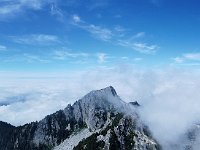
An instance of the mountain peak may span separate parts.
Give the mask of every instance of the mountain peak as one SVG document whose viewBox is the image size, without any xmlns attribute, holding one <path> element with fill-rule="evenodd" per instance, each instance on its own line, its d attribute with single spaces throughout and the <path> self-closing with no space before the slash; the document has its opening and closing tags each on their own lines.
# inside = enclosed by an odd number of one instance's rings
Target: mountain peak
<svg viewBox="0 0 200 150">
<path fill-rule="evenodd" d="M 120 99 L 117 94 L 115 90 L 112 86 L 108 86 L 108 87 L 98 90 L 94 90 L 90 92 L 81 99 L 80 99 L 81 101 L 79 102 L 85 103 L 89 103 L 89 105 L 105 105 L 105 102 L 108 102 L 113 104 L 114 101 L 120 100 Z"/>
<path fill-rule="evenodd" d="M 98 101 L 103 98 L 104 99 L 108 99 L 106 100 L 114 98 L 118 98 L 117 94 L 115 90 L 112 86 L 108 86 L 108 87 L 98 90 L 94 90 L 90 92 L 83 97 L 85 99 L 91 99 L 89 100 L 94 99 L 92 100 L 98 99 Z"/>
<path fill-rule="evenodd" d="M 128 103 L 134 106 L 139 107 L 141 105 L 136 101 L 132 102 L 130 102 Z"/>
<path fill-rule="evenodd" d="M 116 91 L 112 86 L 108 86 L 108 87 L 102 89 L 99 91 L 104 91 L 111 92 L 113 96 L 116 96 L 117 95 Z"/>
</svg>

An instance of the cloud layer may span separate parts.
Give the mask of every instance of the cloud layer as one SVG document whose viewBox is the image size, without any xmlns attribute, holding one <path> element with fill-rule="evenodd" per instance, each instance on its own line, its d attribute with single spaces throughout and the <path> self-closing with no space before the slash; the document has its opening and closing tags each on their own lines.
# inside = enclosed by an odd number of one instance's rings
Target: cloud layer
<svg viewBox="0 0 200 150">
<path fill-rule="evenodd" d="M 148 124 L 154 135 L 160 143 L 164 145 L 178 140 L 192 124 L 197 123 L 200 119 L 200 103 L 199 101 L 200 95 L 199 91 L 200 87 L 199 71 L 171 69 L 170 68 L 163 70 L 154 70 L 144 71 L 134 67 L 125 65 L 124 65 L 113 68 L 97 68 L 89 71 L 68 73 L 64 75 L 60 75 L 60 79 L 52 77 L 45 78 L 13 79 L 1 80 L 0 89 L 1 89 L 0 96 L 1 102 L 9 101 L 9 98 L 15 97 L 13 98 L 19 97 L 16 101 L 10 100 L 10 105 L 0 107 L 0 120 L 7 121 L 13 124 L 18 125 L 28 122 L 42 119 L 46 115 L 54 112 L 59 109 L 66 107 L 68 103 L 72 103 L 80 98 L 90 91 L 92 90 L 104 88 L 110 85 L 114 86 L 122 99 L 128 102 L 137 100 L 142 106 L 140 112 L 141 118 Z M 20 102 L 21 95 L 23 95 L 22 99 Z"/>
</svg>

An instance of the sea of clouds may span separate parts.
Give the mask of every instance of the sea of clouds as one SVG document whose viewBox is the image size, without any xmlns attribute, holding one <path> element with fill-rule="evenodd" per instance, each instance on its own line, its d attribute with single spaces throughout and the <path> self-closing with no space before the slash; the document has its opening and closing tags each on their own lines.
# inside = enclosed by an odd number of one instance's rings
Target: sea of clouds
<svg viewBox="0 0 200 150">
<path fill-rule="evenodd" d="M 34 76 L 25 78 L 20 76 L 16 77 L 2 75 L 0 81 L 0 120 L 8 122 L 14 125 L 22 125 L 22 124 L 41 119 L 47 115 L 64 108 L 70 103 L 72 104 L 79 99 L 92 90 L 100 89 L 112 85 L 116 90 L 119 96 L 126 102 L 137 100 L 141 105 L 140 111 L 139 111 L 141 118 L 149 127 L 155 137 L 162 145 L 166 145 L 175 141 L 179 141 L 181 137 L 191 125 L 200 121 L 200 74 L 198 70 L 187 70 L 170 68 L 166 68 L 162 70 L 144 70 L 128 66 L 117 66 L 119 67 L 107 68 L 98 68 L 91 70 L 79 72 L 73 72 L 46 77 Z"/>
</svg>

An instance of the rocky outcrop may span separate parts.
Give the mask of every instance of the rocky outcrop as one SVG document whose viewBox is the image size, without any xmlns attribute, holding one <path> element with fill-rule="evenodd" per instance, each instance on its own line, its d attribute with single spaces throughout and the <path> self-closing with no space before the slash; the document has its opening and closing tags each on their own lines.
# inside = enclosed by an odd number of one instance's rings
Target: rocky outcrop
<svg viewBox="0 0 200 150">
<path fill-rule="evenodd" d="M 55 113 L 47 116 L 39 122 L 35 122 L 17 127 L 4 123 L 0 123 L 0 150 L 44 150 L 57 149 L 61 150 L 72 149 L 78 150 L 86 149 L 90 150 L 97 149 L 115 149 L 152 150 L 156 150 L 160 148 L 156 141 L 152 137 L 146 126 L 142 124 L 137 114 L 130 104 L 123 102 L 117 94 L 114 88 L 110 86 L 104 89 L 93 91 L 74 103 L 73 105 L 69 105 L 63 110 L 58 111 Z M 77 139 L 75 141 L 71 139 Z"/>
</svg>

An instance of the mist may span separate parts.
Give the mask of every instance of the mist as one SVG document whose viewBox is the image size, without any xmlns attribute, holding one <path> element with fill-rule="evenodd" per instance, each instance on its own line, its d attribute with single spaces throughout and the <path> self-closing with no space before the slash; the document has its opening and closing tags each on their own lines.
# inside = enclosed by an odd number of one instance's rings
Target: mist
<svg viewBox="0 0 200 150">
<path fill-rule="evenodd" d="M 181 138 L 187 131 L 190 127 L 200 121 L 200 91 L 199 93 L 200 85 L 199 71 L 195 70 L 187 70 L 171 68 L 166 68 L 162 70 L 144 70 L 129 66 L 117 66 L 119 67 L 107 68 L 98 68 L 82 72 L 78 72 L 71 74 L 70 73 L 66 74 L 61 78 L 38 78 L 34 79 L 30 78 L 24 79 L 14 79 L 0 80 L 0 102 L 7 102 L 8 104 L 0 107 L 0 120 L 8 122 L 14 125 L 21 125 L 25 123 L 42 119 L 45 116 L 58 110 L 66 107 L 68 103 L 72 103 L 79 99 L 92 90 L 100 89 L 112 85 L 116 90 L 121 99 L 127 102 L 134 101 L 138 101 L 141 106 L 139 112 L 141 118 L 149 127 L 153 135 L 156 139 L 166 150 L 173 149 L 170 145 L 175 143 L 182 142 Z M 10 101 L 10 97 L 19 97 L 23 94 L 23 100 L 18 99 Z M 198 147 L 197 143 L 194 147 Z"/>
</svg>

